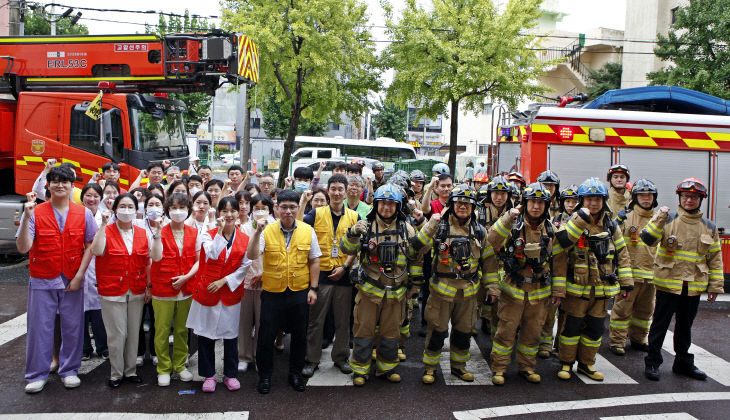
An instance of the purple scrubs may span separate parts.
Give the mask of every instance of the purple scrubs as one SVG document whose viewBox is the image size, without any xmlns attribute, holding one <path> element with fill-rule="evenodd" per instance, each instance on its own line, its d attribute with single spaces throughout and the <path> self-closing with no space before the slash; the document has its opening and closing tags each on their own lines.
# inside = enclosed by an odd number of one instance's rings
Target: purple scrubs
<svg viewBox="0 0 730 420">
<path fill-rule="evenodd" d="M 81 364 L 83 347 L 84 305 L 84 286 L 73 292 L 66 292 L 65 288 L 71 280 L 62 275 L 53 279 L 29 278 L 29 289 L 27 311 L 26 367 L 25 378 L 28 382 L 32 382 L 46 379 L 50 372 L 54 343 L 54 325 L 56 314 L 60 314 L 60 325 L 62 341 L 59 356 L 59 376 L 63 377 L 77 375 Z M 85 209 L 85 242 L 92 242 L 98 228 L 90 209 Z M 64 230 L 67 214 L 61 214 L 54 208 L 54 215 L 60 231 Z M 33 214 L 28 221 L 30 237 L 35 239 L 35 219 Z M 16 237 L 21 233 L 19 227 Z"/>
</svg>

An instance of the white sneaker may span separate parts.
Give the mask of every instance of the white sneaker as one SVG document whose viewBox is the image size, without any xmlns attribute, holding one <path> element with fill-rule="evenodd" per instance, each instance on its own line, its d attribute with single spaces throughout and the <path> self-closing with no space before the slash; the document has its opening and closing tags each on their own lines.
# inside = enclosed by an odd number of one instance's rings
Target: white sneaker
<svg viewBox="0 0 730 420">
<path fill-rule="evenodd" d="M 35 393 L 41 392 L 43 389 L 47 381 L 45 380 L 38 380 L 40 381 L 36 381 L 28 383 L 25 387 L 25 392 L 30 394 Z"/>
<path fill-rule="evenodd" d="M 71 375 L 62 378 L 62 381 L 65 388 L 70 389 L 78 387 L 81 385 L 81 381 L 79 377 L 75 375 Z"/>
<path fill-rule="evenodd" d="M 153 356 L 152 358 L 152 362 L 154 366 L 157 366 L 158 364 L 158 358 L 157 356 Z"/>
<path fill-rule="evenodd" d="M 248 369 L 249 362 L 240 361 L 238 363 L 238 372 L 245 373 Z"/>
<path fill-rule="evenodd" d="M 144 357 L 142 356 L 137 356 L 136 361 L 136 366 L 139 367 L 143 366 L 144 362 Z"/>
<path fill-rule="evenodd" d="M 177 374 L 179 375 L 181 381 L 186 382 L 192 381 L 193 377 L 193 374 L 187 369 L 185 369 Z"/>
<path fill-rule="evenodd" d="M 158 386 L 163 387 L 169 386 L 170 385 L 170 381 L 171 379 L 169 374 L 161 374 L 157 376 L 158 380 Z"/>
</svg>

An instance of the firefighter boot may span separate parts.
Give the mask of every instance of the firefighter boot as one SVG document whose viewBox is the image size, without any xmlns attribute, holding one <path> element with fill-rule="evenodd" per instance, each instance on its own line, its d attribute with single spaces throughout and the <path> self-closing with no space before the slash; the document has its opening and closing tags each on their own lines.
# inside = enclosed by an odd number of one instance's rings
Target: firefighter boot
<svg viewBox="0 0 730 420">
<path fill-rule="evenodd" d="M 610 346 L 610 351 L 614 354 L 618 356 L 624 356 L 626 353 L 626 351 L 624 347 L 620 346 Z"/>
<path fill-rule="evenodd" d="M 492 383 L 495 385 L 504 385 L 505 381 L 504 376 L 504 372 L 494 372 L 492 378 Z"/>
<path fill-rule="evenodd" d="M 399 347 L 398 350 L 398 358 L 401 362 L 406 360 L 406 355 L 403 347 Z"/>
<path fill-rule="evenodd" d="M 570 380 L 572 377 L 572 364 L 563 363 L 562 366 L 557 375 L 559 379 L 564 380 Z"/>
<path fill-rule="evenodd" d="M 537 355 L 542 359 L 546 359 L 550 358 L 551 354 L 550 350 L 546 350 L 542 349 L 544 350 L 539 350 Z"/>
<path fill-rule="evenodd" d="M 363 375 L 355 373 L 353 377 L 353 385 L 359 387 L 364 386 L 367 380 L 367 375 Z"/>
<path fill-rule="evenodd" d="M 589 378 L 596 381 L 603 381 L 604 377 L 602 373 L 594 370 L 593 365 L 587 365 L 580 363 L 578 363 L 577 371 L 583 374 Z"/>
<path fill-rule="evenodd" d="M 401 376 L 393 370 L 392 370 L 387 371 L 382 373 L 376 374 L 376 376 L 382 379 L 388 380 L 390 382 L 395 383 L 399 383 L 401 380 Z"/>
<path fill-rule="evenodd" d="M 422 382 L 425 384 L 430 384 L 434 383 L 435 379 L 436 371 L 437 370 L 428 368 L 424 370 L 424 373 L 422 378 Z"/>
<path fill-rule="evenodd" d="M 377 356 L 377 353 L 376 348 L 373 348 L 371 358 L 373 359 L 371 360 L 376 360 Z"/>
<path fill-rule="evenodd" d="M 474 380 L 474 375 L 463 368 L 451 368 L 451 373 L 466 382 L 473 382 Z"/>
<path fill-rule="evenodd" d="M 531 383 L 538 384 L 541 382 L 541 376 L 530 369 L 529 371 L 520 371 L 519 374 L 521 376 L 526 380 Z"/>
</svg>

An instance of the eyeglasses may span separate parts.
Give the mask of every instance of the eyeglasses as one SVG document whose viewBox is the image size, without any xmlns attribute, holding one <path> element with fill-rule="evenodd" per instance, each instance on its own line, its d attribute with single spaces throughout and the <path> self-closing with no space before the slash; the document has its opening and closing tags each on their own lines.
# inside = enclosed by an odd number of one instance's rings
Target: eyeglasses
<svg viewBox="0 0 730 420">
<path fill-rule="evenodd" d="M 260 185 L 263 186 L 272 186 L 275 184 L 272 182 L 261 182 Z"/>
<path fill-rule="evenodd" d="M 280 211 L 296 211 L 298 207 L 298 205 L 293 205 L 289 206 L 279 206 Z"/>
</svg>

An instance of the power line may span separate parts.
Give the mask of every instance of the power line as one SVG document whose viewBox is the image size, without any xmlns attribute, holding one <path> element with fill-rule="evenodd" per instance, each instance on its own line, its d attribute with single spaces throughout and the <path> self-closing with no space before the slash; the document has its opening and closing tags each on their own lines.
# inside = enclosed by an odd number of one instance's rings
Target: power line
<svg viewBox="0 0 730 420">
<path fill-rule="evenodd" d="M 74 6 L 55 3 L 46 4 L 46 6 L 56 5 L 55 6 L 75 9 L 100 12 L 127 13 L 135 14 L 158 15 L 162 15 L 172 17 L 185 17 L 185 15 L 151 10 L 141 10 L 119 9 L 110 9 L 108 8 L 104 9 L 100 8 L 80 7 Z M 190 18 L 195 17 L 209 19 L 220 19 L 220 17 L 215 15 L 203 16 L 195 14 L 187 16 Z"/>
<path fill-rule="evenodd" d="M 166 27 L 170 25 L 164 25 L 144 23 L 123 21 L 104 19 L 82 17 L 79 19 L 84 20 L 103 22 L 111 23 L 126 24 L 142 26 L 151 27 Z M 183 29 L 187 30 L 210 31 L 211 28 L 191 27 L 186 27 Z"/>
</svg>

